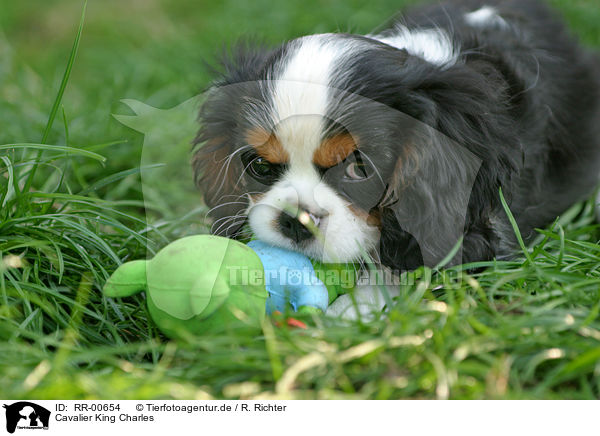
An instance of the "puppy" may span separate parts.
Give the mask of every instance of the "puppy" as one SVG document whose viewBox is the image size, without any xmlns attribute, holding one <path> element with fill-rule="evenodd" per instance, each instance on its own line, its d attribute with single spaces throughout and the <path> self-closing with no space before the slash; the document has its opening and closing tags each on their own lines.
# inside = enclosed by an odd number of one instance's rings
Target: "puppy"
<svg viewBox="0 0 600 436">
<path fill-rule="evenodd" d="M 223 75 L 213 84 L 200 112 L 200 125 L 193 162 L 196 179 L 214 218 L 213 233 L 235 238 L 250 232 L 265 241 L 328 262 L 356 262 L 366 258 L 399 272 L 425 265 L 434 266 L 450 255 L 450 264 L 510 256 L 515 250 L 515 237 L 500 200 L 500 188 L 526 240 L 535 235 L 534 229 L 548 224 L 573 203 L 589 195 L 598 180 L 600 141 L 600 77 L 597 59 L 578 46 L 552 11 L 539 1 L 454 1 L 415 10 L 395 21 L 383 33 L 365 36 L 337 33 L 312 35 L 288 41 L 275 49 L 241 44 L 223 63 Z"/>
</svg>

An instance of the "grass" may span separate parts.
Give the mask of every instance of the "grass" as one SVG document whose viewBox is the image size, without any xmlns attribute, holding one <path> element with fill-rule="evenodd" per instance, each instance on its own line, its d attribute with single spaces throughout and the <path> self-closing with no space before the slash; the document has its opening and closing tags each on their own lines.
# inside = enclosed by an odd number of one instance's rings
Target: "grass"
<svg viewBox="0 0 600 436">
<path fill-rule="evenodd" d="M 145 111 L 138 102 L 120 103 L 125 97 L 168 109 L 199 93 L 210 80 L 201 59 L 210 58 L 221 42 L 227 43 L 244 33 L 257 34 L 272 42 L 312 32 L 336 30 L 372 31 L 397 9 L 398 1 L 344 2 L 294 0 L 276 8 L 264 1 L 240 4 L 181 1 L 167 6 L 167 1 L 123 2 L 89 2 L 82 31 L 76 27 L 84 6 L 79 1 L 64 1 L 50 6 L 41 0 L 4 4 L 0 24 L 0 148 L 0 394 L 4 398 L 378 398 L 598 398 L 600 394 L 600 231 L 594 220 L 592 200 L 573 206 L 512 261 L 478 262 L 479 272 L 469 274 L 465 265 L 419 275 L 423 278 L 402 288 L 388 317 L 368 322 L 347 322 L 323 317 L 307 319 L 309 330 L 295 330 L 266 323 L 260 333 L 237 329 L 226 335 L 208 335 L 186 344 L 166 341 L 149 320 L 141 297 L 118 300 L 104 299 L 99 291 L 109 274 L 123 261 L 142 257 L 183 234 L 208 232 L 208 223 L 201 219 L 206 210 L 192 190 L 179 189 L 184 182 L 171 177 L 162 189 L 183 193 L 168 203 L 156 186 L 143 184 L 142 136 L 129 116 Z M 600 11 L 594 1 L 554 0 L 583 42 L 600 48 Z M 184 157 L 189 149 L 183 134 L 171 152 Z M 173 213 L 173 203 L 189 205 L 188 214 Z M 111 114 L 122 114 L 119 122 Z"/>
</svg>

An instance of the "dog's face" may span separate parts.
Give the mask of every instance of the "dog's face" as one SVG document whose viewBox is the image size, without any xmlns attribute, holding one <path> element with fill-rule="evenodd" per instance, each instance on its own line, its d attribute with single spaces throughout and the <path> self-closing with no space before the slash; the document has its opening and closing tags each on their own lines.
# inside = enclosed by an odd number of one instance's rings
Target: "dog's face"
<svg viewBox="0 0 600 436">
<path fill-rule="evenodd" d="M 246 185 L 249 189 L 249 205 L 247 210 L 249 225 L 258 238 L 273 244 L 301 251 L 310 256 L 328 261 L 350 261 L 370 252 L 375 248 L 379 238 L 377 212 L 373 209 L 381 198 L 385 189 L 386 165 L 382 165 L 381 156 L 361 144 L 361 137 L 335 125 L 328 126 L 327 118 L 316 114 L 293 115 L 281 121 L 272 131 L 251 132 L 247 141 L 253 149 L 243 153 L 242 160 L 245 170 Z M 284 87 L 291 85 L 280 83 Z"/>
<path fill-rule="evenodd" d="M 460 74 L 440 79 L 441 86 L 436 87 L 431 77 L 444 74 L 439 67 L 381 42 L 366 37 L 326 34 L 296 39 L 273 51 L 247 50 L 236 54 L 233 64 L 226 64 L 226 75 L 209 92 L 200 115 L 201 129 L 196 141 L 200 146 L 194 157 L 197 179 L 214 218 L 213 233 L 228 236 L 238 236 L 247 223 L 253 235 L 269 243 L 299 251 L 317 259 L 341 262 L 354 261 L 366 255 L 377 258 L 381 240 L 393 240 L 383 257 L 405 256 L 403 245 L 419 249 L 412 236 L 417 237 L 423 251 L 445 253 L 461 234 L 469 192 L 449 192 L 449 184 L 461 187 L 473 181 L 474 173 L 468 171 L 454 148 L 442 149 L 440 137 L 431 134 L 429 124 L 451 123 L 456 110 L 442 120 L 443 108 L 426 93 L 432 90 L 446 101 L 452 101 L 447 92 L 456 92 L 465 79 Z M 475 103 L 465 100 L 470 109 L 482 111 Z M 395 205 L 395 214 L 386 213 L 385 206 Z M 419 252 L 413 260 L 414 266 L 423 262 Z M 427 91 L 418 88 L 428 79 Z M 465 134 L 474 139 L 476 134 L 465 130 Z M 447 83 L 455 77 L 459 78 L 457 84 Z M 464 126 L 473 120 L 459 120 Z M 460 123 L 455 122 L 454 129 L 460 130 Z M 439 191 L 443 199 L 434 198 Z"/>
<path fill-rule="evenodd" d="M 380 235 L 379 212 L 376 207 L 384 196 L 401 148 L 398 122 L 389 122 L 394 112 L 383 105 L 348 91 L 348 63 L 351 59 L 345 51 L 366 51 L 374 49 L 362 39 L 313 36 L 294 41 L 262 64 L 257 80 L 225 85 L 211 92 L 205 106 L 207 111 L 202 139 L 209 144 L 218 137 L 213 153 L 203 155 L 203 160 L 212 158 L 214 165 L 203 165 L 203 179 L 208 201 L 214 208 L 217 219 L 214 232 L 229 235 L 238 230 L 245 218 L 255 236 L 272 244 L 296 250 L 325 261 L 351 261 L 373 252 L 377 247 Z M 219 130 L 210 131 L 216 115 L 221 117 Z"/>
</svg>

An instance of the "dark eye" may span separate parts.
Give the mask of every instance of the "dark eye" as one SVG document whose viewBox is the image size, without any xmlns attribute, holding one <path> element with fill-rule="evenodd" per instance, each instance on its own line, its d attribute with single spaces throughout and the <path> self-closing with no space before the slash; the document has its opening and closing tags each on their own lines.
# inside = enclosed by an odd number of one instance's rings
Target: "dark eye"
<svg viewBox="0 0 600 436">
<path fill-rule="evenodd" d="M 344 170 L 344 177 L 348 179 L 355 180 L 361 180 L 365 179 L 369 177 L 368 166 L 363 161 L 359 153 L 355 152 L 354 156 L 356 160 L 348 162 Z"/>
<path fill-rule="evenodd" d="M 344 173 L 346 177 L 355 180 L 359 180 L 363 179 L 367 177 L 367 175 L 364 163 L 359 164 L 358 162 L 352 162 L 347 165 L 345 169 L 345 173 Z"/>
<path fill-rule="evenodd" d="M 252 152 L 247 152 L 242 155 L 242 160 L 245 169 L 253 178 L 262 183 L 267 184 L 273 183 L 279 176 L 282 170 L 282 165 L 278 164 L 274 164 Z"/>
</svg>

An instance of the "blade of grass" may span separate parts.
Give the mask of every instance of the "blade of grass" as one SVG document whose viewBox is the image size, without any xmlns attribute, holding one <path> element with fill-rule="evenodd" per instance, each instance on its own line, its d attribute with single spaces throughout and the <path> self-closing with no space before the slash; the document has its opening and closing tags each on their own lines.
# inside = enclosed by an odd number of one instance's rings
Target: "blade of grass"
<svg viewBox="0 0 600 436">
<path fill-rule="evenodd" d="M 102 163 L 106 162 L 106 158 L 103 156 L 94 152 L 78 148 L 67 147 L 67 146 L 52 145 L 40 143 L 16 143 L 12 144 L 4 144 L 0 145 L 0 150 L 6 150 L 22 148 L 33 149 L 37 149 L 39 155 L 34 162 L 36 166 L 43 151 L 65 152 L 74 155 L 82 156 L 94 159 Z M 27 192 L 27 190 L 23 190 L 23 192 Z"/>
<path fill-rule="evenodd" d="M 41 141 L 42 145 L 47 142 L 53 123 L 59 108 L 66 88 L 79 46 L 84 22 L 87 4 L 87 0 L 85 0 L 77 32 L 62 79 L 58 92 L 53 104 Z M 42 151 L 38 149 L 37 157 L 30 171 L 22 192 L 29 192 L 37 169 L 37 160 L 40 158 Z"/>
<path fill-rule="evenodd" d="M 13 165 L 11 161 L 5 156 L 0 157 L 0 158 L 5 164 L 7 169 L 8 175 L 7 187 L 6 192 L 4 192 L 0 198 L 1 207 L 4 208 L 7 202 L 15 193 L 15 183 L 13 169 Z"/>
<path fill-rule="evenodd" d="M 100 189 L 102 187 L 115 182 L 131 175 L 139 173 L 143 170 L 160 167 L 164 166 L 164 164 L 155 164 L 151 165 L 133 168 L 116 173 L 101 179 L 97 181 L 91 185 L 83 189 L 78 195 L 86 195 L 93 191 Z"/>
<path fill-rule="evenodd" d="M 502 205 L 509 220 L 514 232 L 520 247 L 524 254 L 529 264 L 535 267 L 534 262 L 525 244 L 521 234 L 517 223 L 503 195 L 502 188 L 499 189 L 499 194 Z"/>
</svg>

